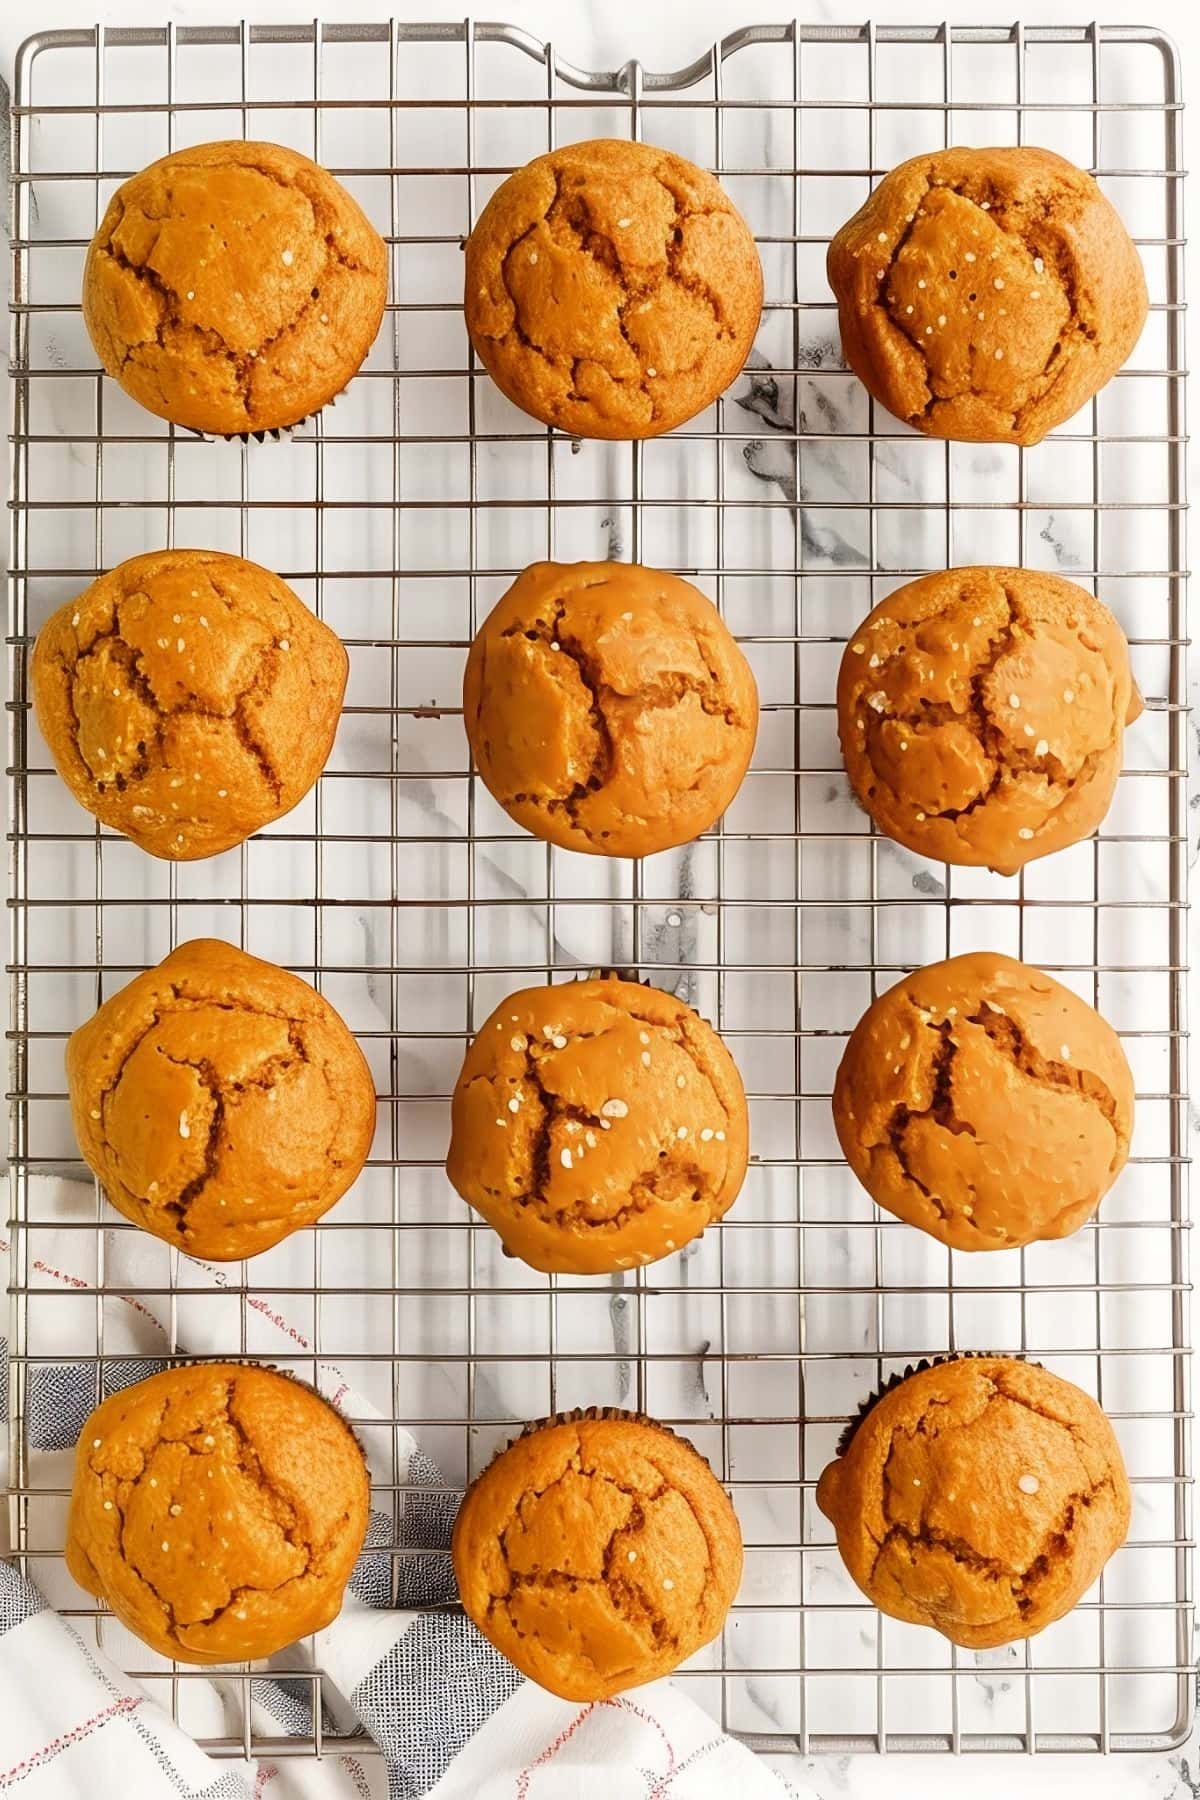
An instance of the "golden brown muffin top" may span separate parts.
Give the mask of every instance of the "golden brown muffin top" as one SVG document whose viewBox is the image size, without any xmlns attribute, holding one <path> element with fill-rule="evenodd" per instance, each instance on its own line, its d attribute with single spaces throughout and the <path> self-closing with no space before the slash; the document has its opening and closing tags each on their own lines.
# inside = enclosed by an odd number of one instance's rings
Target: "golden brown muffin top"
<svg viewBox="0 0 1200 1800">
<path fill-rule="evenodd" d="M 311 1388 L 265 1367 L 207 1363 L 170 1369 L 115 1393 L 91 1414 L 77 1445 L 66 1553 L 70 1574 L 90 1592 L 105 1599 L 120 1620 L 155 1650 L 185 1662 L 210 1663 L 262 1658 L 331 1623 L 365 1536 L 369 1510 L 369 1479 L 361 1450 L 343 1419 Z"/>
<path fill-rule="evenodd" d="M 447 1172 L 458 1193 L 485 1216 L 510 1252 L 538 1270 L 598 1274 L 650 1262 L 680 1248 L 726 1212 L 740 1190 L 749 1154 L 745 1095 L 735 1064 L 717 1033 L 684 1003 L 658 989 L 609 977 L 522 990 L 507 997 L 485 1023 L 467 1053 L 454 1093 Z"/>
<path fill-rule="evenodd" d="M 470 649 L 463 683 L 466 730 L 483 780 L 494 797 L 524 828 L 565 848 L 616 856 L 642 856 L 689 841 L 714 823 L 736 794 L 753 752 L 758 720 L 757 688 L 749 665 L 710 601 L 685 580 L 635 564 L 543 562 L 526 569 L 483 622 Z"/>
<path fill-rule="evenodd" d="M 752 346 L 762 306 L 762 270 L 752 233 L 714 177 L 670 151 L 623 140 L 599 139 L 569 146 L 534 159 L 506 180 L 484 208 L 466 244 L 465 307 L 467 326 L 476 351 L 501 390 L 526 412 L 567 432 L 594 438 L 641 438 L 666 432 L 708 406 L 737 376 Z"/>
<path fill-rule="evenodd" d="M 147 410 L 194 430 L 228 435 L 254 433 L 293 425 L 337 395 L 360 366 L 379 329 L 387 293 L 387 248 L 356 202 L 332 176 L 297 151 L 262 142 L 222 141 L 180 150 L 152 164 L 117 188 L 87 254 L 83 291 L 84 321 L 105 370 Z"/>
<path fill-rule="evenodd" d="M 979 1650 L 1029 1637 L 1071 1610 L 1124 1540 L 1130 1521 L 1130 1491 L 1119 1446 L 1104 1412 L 1083 1390 L 1034 1364 L 996 1357 L 950 1359 L 908 1376 L 875 1403 L 818 1482 L 817 1503 L 836 1528 L 839 1551 L 857 1585 L 884 1613 L 909 1622 L 930 1625 L 958 1645 Z"/>
<path fill-rule="evenodd" d="M 837 299 L 845 358 L 877 400 L 916 429 L 938 437 L 1033 445 L 1080 408 L 1122 365 L 1135 345 L 1149 309 L 1144 271 L 1122 220 L 1091 177 L 1051 151 L 1025 148 L 947 149 L 914 158 L 891 171 L 830 243 L 827 274 Z"/>
<path fill-rule="evenodd" d="M 972 567 L 937 572 L 910 583 L 886 598 L 852 634 L 842 660 L 838 685 L 838 724 L 843 755 L 856 796 L 886 834 L 915 852 L 952 863 L 986 865 L 1008 876 L 1033 859 L 1083 839 L 1104 819 L 1121 768 L 1124 726 L 1141 714 L 1142 702 L 1131 676 L 1127 641 L 1112 614 L 1088 592 L 1055 574 L 1004 567 Z"/>
<path fill-rule="evenodd" d="M 1133 1119 L 1134 1082 L 1118 1036 L 1091 1006 L 1043 972 L 1002 955 L 974 952 L 918 970 L 875 1000 L 852 1032 L 836 1077 L 832 1111 L 842 1149 L 857 1178 L 882 1207 L 958 1250 L 1010 1249 L 1033 1241 L 1069 1235 L 1089 1218 L 1127 1160 Z"/>
<path fill-rule="evenodd" d="M 668 1673 L 718 1633 L 740 1582 L 743 1549 L 737 1518 L 725 1492 L 695 1448 L 666 1428 L 637 1414 L 590 1410 L 530 1427 L 469 1487 L 454 1527 L 452 1554 L 463 1606 L 483 1634 L 528 1677 L 565 1700 L 599 1700 Z"/>
<path fill-rule="evenodd" d="M 136 977 L 69 1038 L 66 1058 L 72 1117 L 81 1152 L 119 1211 L 147 1230 L 198 1257 L 224 1261 L 253 1255 L 320 1217 L 352 1184 L 367 1157 L 374 1131 L 375 1099 L 371 1075 L 357 1043 L 333 1008 L 307 983 L 222 941 L 198 939 L 178 946 L 159 966 Z"/>
<path fill-rule="evenodd" d="M 349 665 L 344 646 L 277 575 L 238 557 L 202 550 L 166 550 L 133 557 L 102 576 L 52 615 L 38 635 L 31 662 L 33 696 L 39 724 L 62 776 L 81 805 L 154 855 L 189 861 L 225 850 L 292 809 L 317 780 L 333 744 Z"/>
</svg>

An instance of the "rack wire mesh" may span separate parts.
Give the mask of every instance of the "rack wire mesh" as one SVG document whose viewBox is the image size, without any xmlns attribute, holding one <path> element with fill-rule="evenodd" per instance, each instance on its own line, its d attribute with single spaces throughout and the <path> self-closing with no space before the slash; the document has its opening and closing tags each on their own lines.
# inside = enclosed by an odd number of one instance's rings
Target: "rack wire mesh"
<svg viewBox="0 0 1200 1800">
<path fill-rule="evenodd" d="M 287 1327 L 300 1374 L 332 1361 L 365 1396 L 390 1553 L 399 1565 L 401 1513 L 427 1488 L 401 1478 L 397 1431 L 407 1425 L 458 1486 L 524 1418 L 586 1402 L 636 1404 L 691 1434 L 731 1488 L 747 1541 L 747 1578 L 722 1639 L 681 1677 L 727 1727 L 770 1749 L 1145 1749 L 1179 1742 L 1190 1724 L 1191 1553 L 1185 1147 L 1184 326 L 1180 77 L 1172 45 L 1153 28 L 758 26 L 737 32 L 679 71 L 582 70 L 512 26 L 392 24 L 45 30 L 20 51 L 13 118 L 11 733 L 12 1526 L 21 1566 L 184 1720 L 198 1672 L 158 1661 L 69 1585 L 61 1571 L 63 1465 L 37 1452 L 38 1382 L 73 1367 L 91 1402 L 141 1368 L 113 1339 L 113 1307 L 135 1306 L 163 1321 L 165 1356 L 184 1355 L 180 1313 L 199 1307 L 225 1350 L 253 1357 L 263 1315 Z M 218 1272 L 168 1254 L 137 1282 L 111 1273 L 125 1226 L 97 1196 L 65 1222 L 47 1176 L 82 1176 L 64 1107 L 61 1044 L 73 1023 L 179 939 L 208 931 L 314 977 L 361 1036 L 381 1091 L 380 1132 L 366 1177 L 330 1217 L 279 1251 Z M 1046 445 L 1031 451 L 926 442 L 877 412 L 842 366 L 822 261 L 828 234 L 899 157 L 949 141 L 1044 142 L 1092 169 L 1129 219 L 1148 271 L 1152 316 L 1132 365 Z M 165 868 L 93 824 L 57 783 L 28 706 L 26 652 L 45 614 L 102 569 L 140 549 L 189 542 L 239 551 L 275 566 L 349 642 L 353 674 L 339 746 L 313 798 L 276 828 L 215 862 Z M 886 591 L 925 568 L 988 560 L 1057 567 L 1099 590 L 1125 623 L 1148 711 L 1132 732 L 1115 807 L 1098 837 L 1010 879 L 924 863 L 874 835 L 849 801 L 832 722 L 833 675 L 848 628 Z M 504 1262 L 443 1182 L 446 1101 L 465 1040 L 506 990 L 602 963 L 672 987 L 715 1020 L 743 1065 L 757 1154 L 737 1209 L 687 1255 L 601 1283 L 542 1278 Z M 582 445 L 537 427 L 500 398 L 471 357 L 461 323 L 460 243 L 487 194 L 512 166 L 558 142 L 622 134 L 670 144 L 718 171 L 755 226 L 768 298 L 752 365 L 719 406 L 663 441 Z M 365 370 L 333 408 L 280 443 L 210 444 L 148 418 L 97 372 L 77 307 L 82 253 L 112 188 L 154 155 L 221 135 L 273 137 L 316 155 L 354 190 L 387 238 L 393 263 L 389 316 Z M 527 560 L 610 554 L 679 569 L 714 597 L 755 663 L 765 707 L 755 766 L 720 829 L 683 852 L 602 867 L 519 835 L 472 777 L 458 702 L 462 661 L 474 624 Z M 1065 1243 L 971 1260 L 875 1213 L 839 1162 L 827 1111 L 844 1035 L 874 992 L 920 961 L 986 944 L 1052 967 L 1121 1029 L 1140 1091 L 1135 1155 L 1098 1219 Z M 814 1479 L 857 1400 L 910 1358 L 950 1347 L 1028 1352 L 1100 1396 L 1120 1432 L 1136 1491 L 1132 1540 L 1072 1617 L 1027 1644 L 973 1656 L 874 1613 L 847 1582 L 813 1499 Z M 238 1717 L 206 1735 L 216 1748 L 259 1750 L 246 1667 L 225 1682 Z M 341 1740 L 315 1703 L 312 1735 L 268 1747 L 319 1755 Z M 320 1672 L 298 1651 L 293 1673 L 320 1699 Z"/>
</svg>

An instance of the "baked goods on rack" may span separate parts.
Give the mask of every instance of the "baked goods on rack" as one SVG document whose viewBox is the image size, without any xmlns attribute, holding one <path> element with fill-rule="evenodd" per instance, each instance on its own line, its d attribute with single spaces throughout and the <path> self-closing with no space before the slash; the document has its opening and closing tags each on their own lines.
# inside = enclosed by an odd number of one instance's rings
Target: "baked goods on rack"
<svg viewBox="0 0 1200 1800">
<path fill-rule="evenodd" d="M 481 362 L 504 394 L 531 416 L 580 437 L 617 439 L 654 437 L 696 416 L 721 395 L 739 373 L 752 347 L 762 308 L 763 272 L 752 232 L 717 179 L 671 151 L 625 140 L 599 139 L 570 145 L 536 158 L 506 179 L 484 207 L 466 244 L 465 301 L 466 326 Z"/>
<path fill-rule="evenodd" d="M 1139 716 L 1143 702 L 1131 675 L 1128 644 L 1118 623 L 1099 600 L 1071 581 L 1043 571 L 989 566 L 941 570 L 905 585 L 884 600 L 850 633 L 838 680 L 838 726 L 843 756 L 856 797 L 886 835 L 919 854 L 951 863 L 984 865 L 1010 876 L 1029 861 L 1089 837 L 1108 810 L 1122 765 L 1124 727 Z"/>
<path fill-rule="evenodd" d="M 515 992 L 499 1005 L 470 1046 L 455 1088 L 447 1172 L 455 1188 L 498 1232 L 507 1250 L 538 1270 L 589 1274 L 634 1268 L 679 1250 L 729 1209 L 741 1188 L 748 1159 L 748 1116 L 743 1086 L 734 1061 L 718 1034 L 686 1004 L 656 988 L 608 976 Z"/>
<path fill-rule="evenodd" d="M 152 854 L 179 862 L 227 850 L 294 808 L 322 774 L 337 728 L 349 669 L 345 646 L 278 576 L 244 559 L 212 550 L 153 551 L 121 563 L 51 615 L 37 637 L 31 660 L 31 687 L 37 718 L 59 772 L 81 806 Z"/>
<path fill-rule="evenodd" d="M 353 1036 L 328 1002 L 302 979 L 221 941 L 198 939 L 182 944 L 155 968 L 140 974 L 107 1001 L 68 1041 L 66 1059 L 71 1113 L 81 1152 L 114 1206 L 131 1221 L 197 1258 L 226 1261 L 252 1256 L 321 1217 L 352 1185 L 367 1158 L 375 1128 L 375 1094 L 370 1070 Z"/>
<path fill-rule="evenodd" d="M 123 1625 L 164 1656 L 191 1663 L 221 1663 L 263 1658 L 328 1625 L 340 1610 L 345 1586 L 364 1541 L 369 1513 L 369 1478 L 362 1451 L 344 1420 L 313 1388 L 264 1366 L 212 1362 L 173 1367 L 112 1394 L 89 1417 L 78 1440 L 66 1544 L 67 1569 L 86 1590 L 105 1601 Z"/>
<path fill-rule="evenodd" d="M 844 358 L 877 401 L 916 429 L 935 437 L 1034 445 L 1088 402 L 1128 360 L 1149 312 L 1146 282 L 1139 255 L 1117 211 L 1091 176 L 1049 150 L 1022 147 L 941 149 L 906 161 L 891 171 L 830 242 L 826 269 L 837 303 Z"/>
<path fill-rule="evenodd" d="M 379 330 L 387 296 L 387 248 L 355 200 L 329 173 L 297 151 L 275 144 L 235 140 L 204 144 L 173 152 L 124 182 L 113 195 L 86 256 L 82 316 L 105 371 L 148 411 L 195 431 L 229 436 L 257 434 L 293 426 L 335 398 L 358 371 Z"/>
<path fill-rule="evenodd" d="M 462 1603 L 482 1633 L 529 1678 L 566 1700 L 597 1701 L 669 1673 L 719 1632 L 737 1591 L 742 1569 L 742 1541 L 736 1514 L 721 1484 L 692 1445 L 649 1417 L 615 1410 L 587 1409 L 531 1425 L 470 1484 L 455 1523 L 452 1552 Z"/>
<path fill-rule="evenodd" d="M 951 1358 L 911 1371 L 868 1403 L 819 1479 L 816 1502 L 836 1528 L 838 1548 L 852 1578 L 873 1603 L 891 1617 L 932 1627 L 963 1648 L 985 1649 L 1032 1636 L 1073 1609 L 1128 1533 L 1132 1497 L 1120 1449 L 1109 1421 L 1090 1394 L 1034 1363 L 988 1356 Z"/>
<path fill-rule="evenodd" d="M 738 792 L 753 751 L 758 723 L 757 689 L 751 668 L 712 603 L 683 579 L 635 564 L 542 562 L 527 567 L 481 625 L 469 652 L 464 679 L 464 723 L 479 772 L 492 795 L 521 826 L 563 848 L 612 856 L 642 857 L 689 841 L 713 825 Z"/>
<path fill-rule="evenodd" d="M 1089 1219 L 1127 1161 L 1133 1120 L 1134 1083 L 1117 1033 L 1084 1000 L 1040 970 L 1003 955 L 981 952 L 956 957 L 916 971 L 877 998 L 850 1035 L 834 1084 L 833 1117 L 841 1147 L 853 1172 L 878 1204 L 946 1244 L 962 1250 L 1000 1250 L 1069 1235 Z"/>
</svg>

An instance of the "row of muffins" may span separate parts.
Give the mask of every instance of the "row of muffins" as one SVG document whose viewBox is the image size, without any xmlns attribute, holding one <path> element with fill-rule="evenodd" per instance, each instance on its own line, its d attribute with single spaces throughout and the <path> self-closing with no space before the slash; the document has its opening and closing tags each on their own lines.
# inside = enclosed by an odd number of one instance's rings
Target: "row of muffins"
<svg viewBox="0 0 1200 1800">
<path fill-rule="evenodd" d="M 1130 349 L 1146 307 L 1136 254 L 1090 179 L 1043 152 L 950 153 L 898 169 L 832 245 L 829 264 L 848 357 L 878 400 L 929 433 L 1034 442 L 1099 386 Z M 604 142 L 542 157 L 502 186 L 467 245 L 466 319 L 477 353 L 500 387 L 535 416 L 585 436 L 650 436 L 695 415 L 740 369 L 758 321 L 762 280 L 751 236 L 715 181 L 666 152 Z M 195 429 L 233 433 L 287 427 L 334 396 L 365 355 L 387 296 L 383 249 L 349 199 L 315 166 L 271 146 L 222 145 L 164 160 L 117 194 L 89 255 L 84 312 L 105 366 L 153 411 Z M 670 577 L 531 569 L 481 632 L 468 665 L 466 720 L 481 774 L 515 818 L 569 846 L 632 855 L 686 840 L 719 817 L 748 765 L 757 710 L 752 677 L 707 601 Z M 72 1042 L 72 1101 L 87 1159 L 170 1240 L 202 1226 L 236 1255 L 222 1212 L 272 1191 L 247 1240 L 259 1248 L 316 1215 L 355 1177 L 369 1141 L 374 1099 L 357 1047 L 326 1006 L 278 990 L 291 979 L 221 946 L 187 946 L 113 1000 Z M 365 1478 L 347 1447 L 282 1471 L 244 1423 L 262 1404 L 281 1440 L 300 1443 L 320 1400 L 269 1372 L 207 1364 L 131 1388 L 82 1442 L 71 1531 L 72 1567 L 154 1643 L 181 1655 L 262 1654 L 330 1617 L 365 1526 Z M 1028 1633 L 1071 1606 L 1124 1533 L 1129 1499 L 1113 1435 L 1092 1401 L 1046 1373 L 1003 1360 L 924 1371 L 881 1399 L 819 1488 L 852 1574 L 886 1609 L 980 1644 Z M 624 1230 L 631 1210 L 655 1225 L 630 1262 L 670 1252 L 691 1191 L 714 1218 L 734 1199 L 746 1165 L 745 1097 L 718 1036 L 670 997 L 612 980 L 515 996 L 479 1036 L 456 1092 L 451 1175 L 498 1227 L 534 1188 L 566 1227 L 518 1249 L 539 1267 Z M 597 1697 L 670 1668 L 716 1631 L 737 1587 L 741 1540 L 726 1496 L 690 1448 L 644 1419 L 588 1417 L 547 1423 L 518 1442 L 469 1491 L 454 1546 L 466 1609 L 527 1674 L 572 1697 Z M 1044 613 L 1010 596 L 1020 571 L 953 571 L 945 581 L 1003 589 L 1006 621 L 940 640 L 938 595 L 869 625 L 847 652 L 838 716 L 851 779 L 869 811 L 901 841 L 932 818 L 958 859 L 1012 866 L 1093 829 L 1110 797 L 1131 690 L 1089 595 L 1059 592 L 1052 649 L 1100 651 L 1089 730 L 1010 744 L 987 701 L 987 677 L 1032 672 L 1048 703 L 1059 672 L 1036 644 Z M 213 621 L 179 591 L 168 620 L 140 572 L 88 641 L 81 685 L 67 638 L 46 661 L 47 719 L 87 698 L 95 730 L 66 727 L 59 761 L 83 799 L 125 810 L 111 821 L 162 855 L 210 854 L 289 809 L 324 764 L 346 676 L 342 647 L 312 637 L 278 723 L 270 703 L 301 631 L 282 596 L 229 658 L 188 647 Z M 974 1105 L 1032 1083 L 1057 1130 L 1076 1131 L 1082 1105 L 1104 1121 L 1028 1235 L 1052 1235 L 1085 1217 L 1124 1158 L 1129 1109 L 1119 1047 L 1091 1011 L 1039 973 L 987 957 L 928 971 L 874 1007 L 857 1031 L 865 1074 L 847 1078 L 837 1124 L 845 1147 L 919 1191 L 940 1134 L 969 1135 Z M 253 1551 L 272 1576 L 271 1528 L 303 1555 L 310 1483 L 348 1499 L 329 1563 L 280 1576 L 303 1605 L 277 1607 L 234 1541 L 211 1593 L 187 1594 L 198 1634 L 141 1570 L 123 1590 L 130 1519 L 158 1530 L 159 1451 L 181 1472 L 226 1443 Z M 977 1204 L 1012 1168 L 970 1169 L 958 1213 L 972 1248 L 996 1225 Z M 929 1467 L 901 1493 L 892 1478 L 894 1437 L 929 1437 Z M 195 801 L 211 771 L 231 816 L 191 837 Z M 634 1205 L 594 1213 L 597 1164 Z M 279 1168 L 280 1121 L 305 1114 L 294 1166 Z M 982 260 L 989 282 L 989 320 L 976 291 L 946 286 Z M 918 680 L 941 683 L 941 714 L 912 712 Z M 1035 1443 L 1039 1419 L 1068 1434 L 1078 1472 L 1057 1442 Z M 163 1537 L 157 1573 L 171 1589 L 180 1563 Z M 662 1511 L 646 1536 L 638 1469 Z M 900 1085 L 872 1092 L 881 1046 Z M 577 1529 L 581 1505 L 607 1524 L 602 1542 Z M 244 756 L 236 790 L 222 777 L 233 739 Z M 212 1026 L 235 1022 L 217 1067 Z M 628 1141 L 654 1158 L 631 1180 Z M 1051 1048 L 1065 1011 L 1077 1046 Z M 161 1121 L 178 1116 L 178 1144 L 160 1145 Z M 191 1515 L 192 1481 L 166 1517 Z M 653 643 L 665 625 L 691 645 Z M 998 1511 L 985 1474 L 1005 1478 Z M 690 756 L 708 779 L 686 783 Z"/>
<path fill-rule="evenodd" d="M 34 710 L 57 767 L 82 806 L 156 856 L 187 861 L 224 851 L 291 811 L 317 781 L 332 748 L 350 665 L 343 645 L 278 576 L 240 558 L 214 551 L 160 550 L 121 563 L 53 614 L 37 637 L 30 666 Z M 1122 766 L 1124 730 L 1142 711 L 1122 629 L 1100 600 L 1060 575 L 985 566 L 944 570 L 913 581 L 884 599 L 850 637 L 836 686 L 839 740 L 854 794 L 882 832 L 913 851 L 947 863 L 986 866 L 1005 874 L 1091 835 L 1107 813 Z M 751 764 L 758 723 L 758 694 L 751 667 L 712 604 L 684 579 L 633 564 L 542 562 L 525 569 L 479 627 L 466 658 L 463 718 L 476 769 L 496 801 L 523 828 L 566 849 L 618 857 L 642 857 L 692 841 L 725 813 Z"/>
<path fill-rule="evenodd" d="M 65 1550 L 71 1574 L 157 1652 L 189 1663 L 217 1663 L 264 1658 L 333 1621 L 367 1534 L 370 1482 L 363 1454 L 342 1416 L 309 1386 L 262 1365 L 209 1362 L 171 1368 L 111 1395 L 87 1420 L 78 1444 Z M 965 1648 L 984 1649 L 1030 1636 L 1065 1615 L 1090 1587 L 1128 1531 L 1131 1491 L 1113 1429 L 1092 1397 L 1035 1363 L 1009 1358 L 958 1356 L 907 1370 L 871 1399 L 845 1431 L 816 1488 L 816 1502 L 834 1524 L 842 1559 L 858 1586 L 889 1616 L 934 1628 Z M 738 1520 L 725 1489 L 689 1442 L 649 1417 L 610 1409 L 586 1409 L 531 1425 L 469 1485 L 454 1525 L 451 1554 L 463 1607 L 485 1637 L 526 1676 L 569 1701 L 596 1701 L 670 1672 L 718 1633 L 737 1594 L 744 1554 Z"/>
<path fill-rule="evenodd" d="M 1027 147 L 938 150 L 894 168 L 831 241 L 827 262 L 846 360 L 876 400 L 915 429 L 944 438 L 1034 445 L 1091 399 L 1129 357 L 1148 313 L 1144 270 L 1119 216 L 1090 176 L 1048 150 Z M 750 353 L 763 305 L 763 272 L 752 232 L 716 178 L 675 153 L 650 145 L 602 138 L 560 148 L 521 167 L 494 192 L 465 244 L 464 317 L 473 348 L 499 389 L 531 416 L 578 437 L 629 439 L 656 436 L 692 419 L 728 388 Z M 300 153 L 269 143 L 222 141 L 174 152 L 123 183 L 113 196 L 86 256 L 83 317 L 103 366 L 143 407 L 181 427 L 238 436 L 289 428 L 333 400 L 362 364 L 381 326 L 387 299 L 388 247 L 341 184 Z"/>
<path fill-rule="evenodd" d="M 376 1126 L 373 1078 L 354 1037 L 326 999 L 300 978 L 219 940 L 190 940 L 114 994 L 67 1042 L 67 1079 L 73 1123 L 83 1156 L 122 1215 L 181 1251 L 218 1262 L 251 1257 L 321 1218 L 360 1175 Z M 502 1001 L 468 1047 L 452 1098 L 447 1173 L 456 1190 L 496 1229 L 506 1251 L 540 1272 L 594 1275 L 644 1266 L 677 1252 L 730 1210 L 749 1164 L 749 1111 L 737 1065 L 717 1032 L 685 1003 L 660 989 L 612 974 L 513 992 Z M 873 1200 L 947 1246 L 997 1251 L 1070 1234 L 1088 1220 L 1126 1162 L 1133 1124 L 1134 1082 L 1117 1034 L 1085 1001 L 1041 971 L 1006 957 L 976 952 L 919 970 L 877 998 L 851 1033 L 834 1082 L 833 1117 L 845 1158 Z"/>
</svg>

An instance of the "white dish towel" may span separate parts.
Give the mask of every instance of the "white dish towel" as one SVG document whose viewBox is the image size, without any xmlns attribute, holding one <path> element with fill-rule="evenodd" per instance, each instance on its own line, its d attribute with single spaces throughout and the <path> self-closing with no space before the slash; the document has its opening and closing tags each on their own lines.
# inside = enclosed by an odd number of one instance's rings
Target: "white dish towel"
<svg viewBox="0 0 1200 1800">
<path fill-rule="evenodd" d="M 682 1689 L 662 1681 L 599 1705 L 569 1705 L 522 1680 L 459 1612 L 398 1609 L 452 1603 L 455 1591 L 448 1555 L 399 1561 L 399 1592 L 392 1590 L 392 1557 L 369 1546 L 390 1544 L 393 1522 L 374 1520 L 343 1611 L 316 1643 L 330 1733 L 362 1732 L 383 1754 L 261 1755 L 254 1761 L 209 1758 L 183 1726 L 205 1735 L 242 1735 L 237 1684 L 213 1675 L 182 1682 L 181 1723 L 53 1609 L 84 1603 L 52 1556 L 31 1559 L 30 1572 L 51 1588 L 47 1598 L 10 1563 L 0 1567 L 0 1790 L 40 1800 L 135 1800 L 158 1795 L 208 1800 L 633 1800 L 774 1800 L 793 1790 L 743 1746 L 723 1734 Z M 28 1367 L 26 1407 L 30 1488 L 68 1489 L 75 1437 L 95 1401 L 93 1366 L 49 1361 Z M 164 1298 L 124 1299 L 112 1294 L 102 1302 L 105 1352 L 145 1361 L 109 1365 L 118 1385 L 152 1372 L 168 1346 Z M 39 1231 L 25 1278 L 68 1289 L 93 1308 L 98 1235 L 86 1230 Z M 251 1685 L 254 1736 L 281 1741 L 311 1734 L 311 1681 L 272 1679 L 268 1670 Z M 106 1286 L 135 1289 L 162 1283 L 161 1247 L 141 1233 L 108 1232 L 102 1237 Z M 429 1553 L 447 1548 L 456 1501 L 448 1492 L 410 1496 L 401 1521 L 401 1541 Z M 370 1408 L 332 1363 L 319 1363 L 316 1384 L 355 1421 L 370 1458 L 391 1473 L 393 1427 L 381 1425 L 374 1459 Z M 220 1314 L 199 1290 L 175 1296 L 175 1341 L 191 1355 L 219 1355 L 228 1345 L 211 1339 Z M 42 1180 L 33 1217 L 83 1223 L 95 1217 L 94 1191 L 83 1184 Z M 283 1313 L 268 1311 L 256 1323 L 255 1356 L 294 1356 L 305 1340 Z M 63 1538 L 64 1501 L 31 1500 L 30 1545 L 47 1553 Z M 399 1476 L 436 1489 L 441 1477 L 411 1435 L 399 1431 Z M 67 1356 L 79 1349 L 78 1317 L 72 1300 L 63 1307 L 62 1343 L 38 1342 L 33 1354 Z M 0 1236 L 0 1288 L 8 1285 L 8 1245 Z M 130 1640 L 130 1662 L 146 1668 L 154 1659 Z M 105 1642 L 120 1643 L 121 1628 L 106 1620 Z"/>
</svg>

